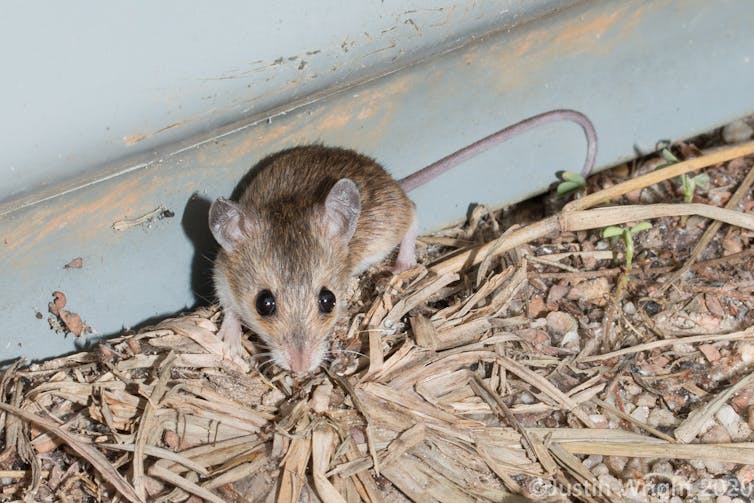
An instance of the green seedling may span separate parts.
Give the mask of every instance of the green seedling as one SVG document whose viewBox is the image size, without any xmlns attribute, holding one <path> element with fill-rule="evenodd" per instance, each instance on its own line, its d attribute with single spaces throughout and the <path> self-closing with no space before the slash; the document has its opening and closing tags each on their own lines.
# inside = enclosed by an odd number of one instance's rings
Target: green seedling
<svg viewBox="0 0 754 503">
<path fill-rule="evenodd" d="M 565 171 L 561 173 L 559 177 L 562 181 L 558 185 L 556 190 L 558 195 L 568 195 L 572 193 L 586 190 L 586 181 L 583 176 L 577 173 Z"/>
<path fill-rule="evenodd" d="M 697 186 L 706 186 L 709 182 L 709 175 L 702 173 L 691 177 L 685 174 L 681 175 L 681 186 L 684 197 L 684 203 L 691 203 Z"/>
<path fill-rule="evenodd" d="M 680 160 L 667 148 L 662 148 L 661 154 L 666 162 L 658 166 L 656 169 L 660 169 L 680 162 Z"/>
<path fill-rule="evenodd" d="M 625 226 L 610 226 L 605 228 L 602 234 L 603 238 L 616 238 L 620 237 L 624 242 L 626 251 L 625 256 L 624 272 L 619 282 L 619 288 L 623 288 L 627 282 L 629 273 L 631 269 L 634 255 L 634 243 L 633 236 L 639 232 L 646 230 L 652 227 L 651 222 L 643 221 L 631 227 Z"/>
<path fill-rule="evenodd" d="M 709 181 L 709 175 L 702 173 L 691 177 L 686 174 L 682 174 L 680 177 L 681 190 L 683 194 L 685 203 L 691 203 L 697 186 L 706 186 Z M 666 162 L 659 166 L 658 169 L 680 162 L 680 160 L 670 152 L 667 148 L 663 148 L 661 153 Z"/>
</svg>

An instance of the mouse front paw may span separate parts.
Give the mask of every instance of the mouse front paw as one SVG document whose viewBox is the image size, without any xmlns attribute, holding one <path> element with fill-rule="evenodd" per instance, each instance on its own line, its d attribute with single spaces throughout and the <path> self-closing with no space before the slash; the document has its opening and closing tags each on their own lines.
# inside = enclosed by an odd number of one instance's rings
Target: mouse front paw
<svg viewBox="0 0 754 503">
<path fill-rule="evenodd" d="M 241 368 L 244 372 L 248 372 L 250 365 L 243 359 L 243 349 L 241 341 L 242 336 L 243 336 L 239 317 L 233 312 L 225 309 L 223 322 L 217 335 L 223 342 L 222 349 L 222 358 Z"/>
<path fill-rule="evenodd" d="M 245 373 L 250 370 L 250 365 L 243 357 L 243 352 L 240 337 L 236 343 L 231 344 L 225 343 L 223 345 L 223 359 L 239 367 Z"/>
</svg>

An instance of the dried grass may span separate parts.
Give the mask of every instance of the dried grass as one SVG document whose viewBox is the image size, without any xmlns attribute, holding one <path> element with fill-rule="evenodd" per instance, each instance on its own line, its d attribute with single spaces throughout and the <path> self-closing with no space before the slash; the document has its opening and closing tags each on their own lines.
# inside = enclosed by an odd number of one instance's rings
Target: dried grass
<svg viewBox="0 0 754 503">
<path fill-rule="evenodd" d="M 25 367 L 15 365 L 5 370 L 0 381 L 0 424 L 4 448 L 0 456 L 1 498 L 76 501 L 89 497 L 103 501 L 266 501 L 293 502 L 310 499 L 329 502 L 434 501 L 524 501 L 539 494 L 543 480 L 565 499 L 567 487 L 579 484 L 602 488 L 597 493 L 572 496 L 585 502 L 621 499 L 610 487 L 603 487 L 584 461 L 586 456 L 689 459 L 754 465 L 754 443 L 736 442 L 693 445 L 706 423 L 735 393 L 752 386 L 752 373 L 718 392 L 673 430 L 655 428 L 621 410 L 620 404 L 608 401 L 618 370 L 639 353 L 679 344 L 718 343 L 754 338 L 754 330 L 651 341 L 598 354 L 596 343 L 583 344 L 580 353 L 530 343 L 516 328 L 533 326 L 525 316 L 509 317 L 512 304 L 521 302 L 539 268 L 564 270 L 578 276 L 579 270 L 560 261 L 604 252 L 578 251 L 501 264 L 499 254 L 555 231 L 567 232 L 576 215 L 593 218 L 582 200 L 562 214 L 476 246 L 462 231 L 434 237 L 432 246 L 463 246 L 457 253 L 378 283 L 371 298 L 364 299 L 364 284 L 355 290 L 349 323 L 336 333 L 343 347 L 370 352 L 368 363 L 356 353 L 341 353 L 328 370 L 300 383 L 268 367 L 245 374 L 222 358 L 222 346 L 216 335 L 220 313 L 210 307 L 164 322 L 151 329 L 110 341 L 96 350 Z M 754 144 L 712 154 L 711 162 L 721 162 L 754 152 Z M 754 216 L 728 210 L 721 218 L 754 228 Z M 619 191 L 610 188 L 610 199 L 638 187 L 635 181 Z M 607 430 L 598 418 L 613 417 L 619 426 Z M 605 225 L 579 218 L 577 228 Z M 544 428 L 548 417 L 558 417 L 557 427 Z M 654 171 L 651 184 L 665 179 Z M 694 169 L 709 164 L 694 158 Z M 606 198 L 597 193 L 591 200 L 600 203 Z M 703 211 L 707 216 L 720 216 L 721 211 Z M 523 393 L 529 400 L 508 400 Z M 684 168 L 676 164 L 672 177 Z M 674 214 L 688 214 L 686 206 Z"/>
</svg>

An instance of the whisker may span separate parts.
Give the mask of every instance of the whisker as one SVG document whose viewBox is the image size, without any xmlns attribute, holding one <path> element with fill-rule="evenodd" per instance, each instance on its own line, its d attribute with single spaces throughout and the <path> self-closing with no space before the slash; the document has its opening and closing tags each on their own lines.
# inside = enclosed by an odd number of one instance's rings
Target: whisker
<svg viewBox="0 0 754 503">
<path fill-rule="evenodd" d="M 332 351 L 333 355 L 334 354 L 348 353 L 367 358 L 369 357 L 365 354 L 357 351 L 344 349 L 337 349 Z"/>
<path fill-rule="evenodd" d="M 217 302 L 217 300 L 215 297 L 209 298 L 201 294 L 197 291 L 194 289 L 192 289 L 192 293 L 198 298 L 203 301 L 209 303 L 207 304 L 212 304 Z"/>
<path fill-rule="evenodd" d="M 323 354 L 321 358 L 321 361 L 320 366 L 324 363 L 329 363 L 333 361 L 334 357 L 334 355 L 332 354 Z"/>
<path fill-rule="evenodd" d="M 270 358 L 264 361 L 258 365 L 258 371 L 261 372 L 266 365 L 274 363 L 274 360 Z"/>
<path fill-rule="evenodd" d="M 213 262 L 213 258 L 210 257 L 203 253 L 200 253 L 199 256 L 204 259 L 208 262 Z"/>
</svg>

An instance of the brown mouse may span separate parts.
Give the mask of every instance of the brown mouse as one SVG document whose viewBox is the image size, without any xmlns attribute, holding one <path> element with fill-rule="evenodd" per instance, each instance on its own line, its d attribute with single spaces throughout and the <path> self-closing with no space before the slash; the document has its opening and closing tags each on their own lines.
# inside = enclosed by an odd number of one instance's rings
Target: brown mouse
<svg viewBox="0 0 754 503">
<path fill-rule="evenodd" d="M 321 364 L 328 349 L 330 331 L 338 318 L 348 279 L 369 266 L 382 260 L 400 245 L 393 272 L 404 270 L 415 265 L 415 243 L 418 229 L 414 205 L 405 193 L 424 184 L 467 159 L 538 125 L 561 120 L 574 121 L 584 129 L 587 140 L 587 155 L 582 174 L 589 175 L 596 156 L 596 133 L 587 116 L 572 110 L 554 110 L 527 119 L 503 129 L 424 168 L 397 182 L 374 160 L 351 150 L 315 145 L 292 148 L 272 156 L 260 166 L 237 202 L 219 198 L 211 206 L 209 216 L 210 230 L 221 247 L 216 260 L 214 272 L 215 286 L 224 317 L 219 335 L 224 342 L 227 356 L 245 368 L 241 353 L 242 324 L 254 331 L 268 347 L 271 359 L 275 364 L 296 374 L 311 372 Z"/>
<path fill-rule="evenodd" d="M 215 283 L 224 318 L 219 334 L 231 358 L 238 363 L 241 352 L 241 324 L 245 325 L 259 335 L 268 348 L 274 364 L 298 374 L 314 371 L 320 364 L 328 348 L 328 335 L 338 316 L 349 278 L 384 258 L 400 243 L 400 248 L 394 270 L 402 270 L 415 265 L 414 249 L 417 230 L 414 205 L 397 183 L 374 160 L 350 150 L 313 145 L 293 148 L 277 154 L 256 172 L 237 203 L 220 198 L 212 204 L 209 218 L 211 231 L 221 247 L 215 262 Z"/>
</svg>

